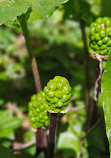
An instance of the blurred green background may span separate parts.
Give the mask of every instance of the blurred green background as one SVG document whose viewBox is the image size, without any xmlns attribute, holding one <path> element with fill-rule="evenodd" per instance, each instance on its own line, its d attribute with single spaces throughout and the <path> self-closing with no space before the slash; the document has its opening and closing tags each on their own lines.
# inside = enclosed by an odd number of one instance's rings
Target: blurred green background
<svg viewBox="0 0 111 158">
<path fill-rule="evenodd" d="M 69 0 L 69 2 L 57 8 L 52 17 L 43 19 L 43 20 L 31 22 L 28 26 L 30 31 L 33 52 L 36 57 L 40 75 L 42 86 L 43 88 L 48 81 L 57 75 L 64 76 L 68 79 L 72 88 L 72 100 L 70 104 L 72 108 L 68 113 L 60 117 L 60 122 L 57 129 L 57 133 L 55 151 L 56 151 L 55 158 L 108 158 L 109 156 L 108 143 L 105 132 L 105 128 L 103 115 L 101 95 L 98 104 L 93 101 L 93 92 L 98 62 L 93 60 L 90 56 L 88 56 L 89 68 L 90 100 L 90 104 L 92 111 L 88 113 L 91 115 L 90 126 L 87 127 L 86 119 L 87 121 L 86 108 L 86 103 L 85 98 L 87 85 L 85 69 L 85 64 L 84 41 L 83 43 L 80 24 L 81 20 L 86 33 L 86 40 L 88 43 L 88 34 L 90 23 L 100 16 L 106 16 L 110 17 L 111 13 L 110 12 L 111 0 Z M 0 144 L 8 148 L 13 149 L 17 147 L 16 143 L 25 143 L 33 141 L 35 139 L 35 135 L 30 127 L 27 118 L 28 104 L 31 95 L 36 93 L 34 82 L 29 59 L 24 40 L 20 27 L 17 21 L 4 25 L 0 26 Z M 35 148 L 34 144 L 29 147 L 14 153 L 22 155 L 17 157 L 34 158 Z M 105 61 L 102 66 L 105 67 Z M 44 157 L 41 154 L 40 158 Z"/>
</svg>

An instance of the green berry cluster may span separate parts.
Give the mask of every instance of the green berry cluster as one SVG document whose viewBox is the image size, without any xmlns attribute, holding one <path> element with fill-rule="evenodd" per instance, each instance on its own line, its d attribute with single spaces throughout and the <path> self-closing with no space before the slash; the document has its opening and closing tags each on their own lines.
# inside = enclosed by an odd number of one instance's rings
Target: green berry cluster
<svg viewBox="0 0 111 158">
<path fill-rule="evenodd" d="M 47 102 L 48 103 L 44 105 L 48 105 L 46 107 L 47 110 L 57 112 L 61 112 L 61 111 L 66 109 L 67 108 L 67 104 L 70 102 L 71 92 L 71 88 L 68 81 L 65 77 L 57 76 L 52 80 L 51 80 L 48 82 L 46 87 L 44 87 L 45 97 L 45 98 Z"/>
<path fill-rule="evenodd" d="M 37 129 L 38 128 L 39 128 L 44 125 L 48 125 L 49 124 L 49 120 L 48 113 L 45 108 L 47 103 L 46 102 L 44 97 L 45 95 L 43 91 L 39 92 L 41 93 L 35 94 L 31 97 L 31 100 L 28 105 L 28 114 L 31 126 Z"/>
<path fill-rule="evenodd" d="M 104 55 L 109 55 L 109 47 L 111 47 L 111 19 L 107 17 L 100 17 L 98 18 L 97 18 L 95 22 L 93 22 L 90 26 L 89 44 L 89 48 L 90 52 L 94 52 L 100 55 L 106 56 Z"/>
</svg>

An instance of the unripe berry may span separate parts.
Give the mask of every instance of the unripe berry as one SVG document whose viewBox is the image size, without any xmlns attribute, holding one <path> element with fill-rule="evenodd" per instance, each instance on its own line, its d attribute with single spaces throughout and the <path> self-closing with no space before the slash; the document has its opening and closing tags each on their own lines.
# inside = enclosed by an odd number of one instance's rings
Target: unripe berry
<svg viewBox="0 0 111 158">
<path fill-rule="evenodd" d="M 47 102 L 46 109 L 50 111 L 59 112 L 60 112 L 65 109 L 67 108 L 67 104 L 70 102 L 71 92 L 71 88 L 68 81 L 65 77 L 57 76 L 55 77 L 54 78 L 54 79 L 49 81 L 47 84 L 47 85 L 44 89 L 45 94 L 45 98 Z M 54 86 L 51 86 L 52 85 Z"/>
<path fill-rule="evenodd" d="M 47 103 L 46 102 L 44 97 L 45 95 L 45 93 L 41 91 L 40 93 L 36 94 L 34 94 L 31 98 L 31 100 L 28 105 L 28 114 L 31 126 L 34 128 L 40 128 L 41 126 L 46 125 L 46 127 L 49 123 L 49 120 L 48 113 L 45 108 Z"/>
<path fill-rule="evenodd" d="M 97 18 L 96 22 L 100 24 L 102 24 L 103 20 L 103 19 L 104 18 L 101 17 Z"/>
<path fill-rule="evenodd" d="M 107 44 L 107 46 L 111 46 L 111 40 L 109 40 Z"/>
<path fill-rule="evenodd" d="M 89 45 L 90 52 L 91 51 L 97 53 L 97 54 L 106 56 L 109 55 L 109 48 L 111 45 L 111 22 L 110 18 L 106 17 L 102 18 L 103 17 L 98 17 L 100 18 L 97 18 L 95 22 L 93 22 L 90 26 L 90 31 L 89 42 L 90 40 Z"/>
<path fill-rule="evenodd" d="M 101 46 L 103 44 L 102 40 L 101 40 L 97 42 L 98 46 Z"/>
</svg>

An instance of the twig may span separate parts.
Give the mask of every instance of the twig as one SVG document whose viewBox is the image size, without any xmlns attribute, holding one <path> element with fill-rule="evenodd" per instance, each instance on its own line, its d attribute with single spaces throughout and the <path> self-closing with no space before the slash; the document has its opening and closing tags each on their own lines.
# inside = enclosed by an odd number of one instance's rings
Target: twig
<svg viewBox="0 0 111 158">
<path fill-rule="evenodd" d="M 10 102 L 6 104 L 7 110 L 8 108 L 11 112 L 16 114 L 16 116 L 18 116 L 20 118 L 26 118 L 26 115 L 21 112 L 17 106 L 16 103 L 10 103 Z"/>
<path fill-rule="evenodd" d="M 96 80 L 94 90 L 94 100 L 97 101 L 98 99 L 98 95 L 99 81 L 101 80 L 102 72 L 102 59 L 98 56 L 99 63 L 99 67 L 100 71 Z"/>
<path fill-rule="evenodd" d="M 83 105 L 82 106 L 76 107 L 70 107 L 69 106 L 68 111 L 72 111 L 76 112 L 86 107 Z"/>
<path fill-rule="evenodd" d="M 92 105 L 90 109 L 90 114 L 89 117 L 90 115 L 89 120 L 89 127 L 91 127 L 94 123 L 95 125 L 96 120 L 97 122 L 98 116 L 97 102 L 98 99 L 101 86 L 101 80 L 99 79 L 98 82 L 98 84 L 96 90 L 96 95 L 97 99 L 95 100 L 93 99 Z M 95 82 L 94 85 L 97 81 L 97 80 L 99 77 L 101 72 L 99 65 L 99 63 L 97 63 L 96 70 L 95 78 Z"/>
<path fill-rule="evenodd" d="M 13 145 L 13 150 L 16 151 L 22 150 L 27 148 L 35 144 L 36 142 L 37 141 L 33 140 L 29 142 L 22 144 L 24 143 L 15 142 L 11 145 Z"/>
<path fill-rule="evenodd" d="M 0 1 L 0 3 L 10 1 L 8 0 L 2 0 L 4 1 Z"/>
<path fill-rule="evenodd" d="M 17 117 L 25 119 L 25 120 L 22 124 L 22 128 L 26 130 L 31 128 L 30 125 L 28 117 L 27 119 L 27 115 L 26 115 L 22 112 L 21 112 L 15 103 L 7 103 L 6 105 L 7 109 L 9 109 L 14 115 L 15 113 Z"/>
<path fill-rule="evenodd" d="M 84 143 L 84 139 L 93 131 L 94 131 L 95 128 L 100 124 L 103 119 L 103 117 L 101 118 L 99 118 L 95 124 L 88 130 L 85 136 L 83 136 L 80 140 L 82 145 Z"/>
</svg>

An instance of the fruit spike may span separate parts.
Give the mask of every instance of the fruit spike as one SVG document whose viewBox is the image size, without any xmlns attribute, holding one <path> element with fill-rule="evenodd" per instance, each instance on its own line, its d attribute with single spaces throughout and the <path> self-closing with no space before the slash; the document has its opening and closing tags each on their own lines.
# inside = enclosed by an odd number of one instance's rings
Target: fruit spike
<svg viewBox="0 0 111 158">
<path fill-rule="evenodd" d="M 105 56 L 109 55 L 109 47 L 111 47 L 111 19 L 107 17 L 101 17 L 97 18 L 95 22 L 93 22 L 90 26 L 89 42 L 89 50 L 90 52 L 94 52 L 100 55 Z"/>
<path fill-rule="evenodd" d="M 71 88 L 68 81 L 65 77 L 57 76 L 52 80 L 51 80 L 48 82 L 46 87 L 44 87 L 45 97 L 45 98 L 47 102 L 48 103 L 44 105 L 47 105 L 46 108 L 49 112 L 52 111 L 57 113 L 63 111 L 61 110 L 65 110 L 67 108 L 67 104 L 70 102 L 71 92 Z"/>
<path fill-rule="evenodd" d="M 31 97 L 31 100 L 28 105 L 28 114 L 31 126 L 34 128 L 37 128 L 35 129 L 42 127 L 43 125 L 47 125 L 49 124 L 49 120 L 48 113 L 45 108 L 46 105 L 44 104 L 47 104 L 45 100 L 44 95 L 45 95 L 43 91 L 39 92 L 41 93 L 35 94 Z"/>
</svg>

